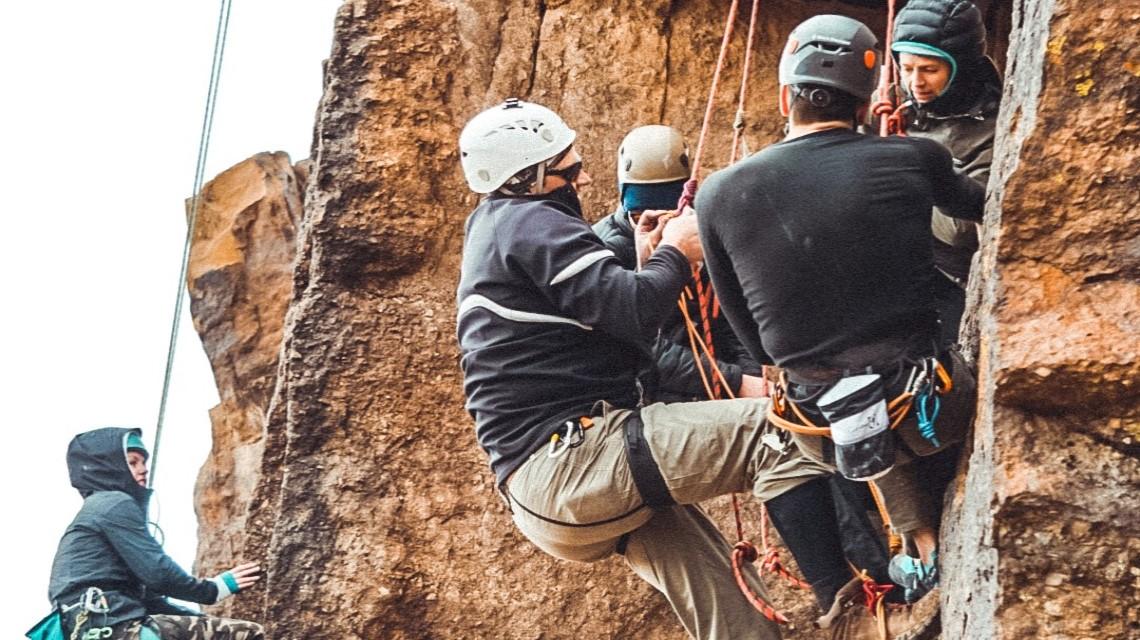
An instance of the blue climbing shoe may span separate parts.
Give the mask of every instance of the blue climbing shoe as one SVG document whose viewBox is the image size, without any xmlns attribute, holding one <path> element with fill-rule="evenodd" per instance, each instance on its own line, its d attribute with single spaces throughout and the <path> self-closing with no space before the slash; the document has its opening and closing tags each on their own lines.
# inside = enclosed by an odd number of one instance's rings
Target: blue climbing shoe
<svg viewBox="0 0 1140 640">
<path fill-rule="evenodd" d="M 937 568 L 937 553 L 933 552 L 931 556 L 931 564 L 923 564 L 920 559 L 904 554 L 900 554 L 893 557 L 888 566 L 889 577 L 892 581 L 903 588 L 905 601 L 909 603 L 916 602 L 938 585 L 939 580 Z"/>
</svg>

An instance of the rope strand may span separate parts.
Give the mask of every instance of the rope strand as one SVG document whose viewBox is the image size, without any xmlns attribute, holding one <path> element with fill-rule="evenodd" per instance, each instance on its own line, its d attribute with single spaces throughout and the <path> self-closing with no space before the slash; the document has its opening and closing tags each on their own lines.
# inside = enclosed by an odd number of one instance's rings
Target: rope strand
<svg viewBox="0 0 1140 640">
<path fill-rule="evenodd" d="M 148 475 L 148 489 L 154 486 L 158 464 L 161 438 L 171 383 L 174 358 L 177 344 L 178 330 L 185 292 L 190 251 L 199 205 L 211 132 L 224 53 L 232 0 L 221 0 L 210 75 L 193 185 L 191 210 L 188 222 L 179 274 L 176 299 L 169 340 L 163 385 L 156 425 L 155 436 L 150 457 L 150 471 Z"/>
</svg>

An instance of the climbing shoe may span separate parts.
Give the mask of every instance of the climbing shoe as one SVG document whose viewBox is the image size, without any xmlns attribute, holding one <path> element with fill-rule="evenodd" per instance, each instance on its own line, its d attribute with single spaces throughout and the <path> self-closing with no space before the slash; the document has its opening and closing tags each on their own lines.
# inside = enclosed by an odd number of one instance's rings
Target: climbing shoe
<svg viewBox="0 0 1140 640">
<path fill-rule="evenodd" d="M 888 566 L 889 576 L 893 582 L 903 588 L 905 601 L 909 603 L 916 602 L 938 585 L 937 552 L 932 552 L 930 564 L 924 564 L 920 559 L 904 554 L 900 554 L 893 557 Z"/>
<path fill-rule="evenodd" d="M 879 602 L 874 588 L 867 589 L 863 578 L 855 578 L 840 590 L 831 609 L 815 623 L 817 627 L 830 631 L 831 640 L 927 640 L 938 636 L 939 591 L 937 587 L 913 605 L 899 605 Z M 880 586 L 877 593 L 882 596 L 882 590 Z M 879 587 L 871 582 L 872 587 Z"/>
</svg>

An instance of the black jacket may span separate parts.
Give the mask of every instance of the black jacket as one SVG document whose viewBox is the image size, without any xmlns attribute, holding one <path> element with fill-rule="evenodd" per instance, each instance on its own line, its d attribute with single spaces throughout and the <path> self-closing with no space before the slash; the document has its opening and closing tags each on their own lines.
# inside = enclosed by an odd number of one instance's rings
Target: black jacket
<svg viewBox="0 0 1140 640">
<path fill-rule="evenodd" d="M 89 586 L 104 590 L 110 609 L 105 619 L 99 615 L 93 622 L 107 626 L 157 613 L 195 614 L 165 601 L 164 596 L 206 604 L 216 602 L 218 591 L 214 582 L 194 578 L 181 569 L 164 551 L 147 530 L 146 507 L 151 492 L 136 483 L 126 462 L 126 437 L 136 429 L 104 428 L 77 435 L 70 444 L 67 455 L 71 483 L 85 499 L 83 505 L 61 538 L 53 563 L 49 587 L 49 598 L 57 608 L 77 602 Z"/>
<path fill-rule="evenodd" d="M 692 352 L 686 324 L 679 310 L 675 308 L 665 320 L 660 330 L 653 338 L 652 348 L 655 366 L 655 389 L 654 400 L 666 402 L 707 399 L 707 395 Z M 719 368 L 732 391 L 738 392 L 743 374 L 760 375 L 761 367 L 746 352 L 717 305 L 710 320 L 713 339 L 713 351 Z M 634 229 L 626 211 L 620 208 L 593 225 L 594 231 L 627 269 L 636 269 L 636 251 L 634 241 Z M 699 301 L 694 297 L 686 297 L 690 318 L 703 333 Z M 707 375 L 713 375 L 706 356 L 701 354 L 701 363 Z M 711 287 L 706 269 L 702 268 L 700 274 L 703 286 Z"/>
<path fill-rule="evenodd" d="M 476 421 L 476 434 L 500 483 L 567 420 L 588 414 L 595 401 L 605 400 L 619 407 L 636 407 L 640 400 L 636 375 L 650 356 L 642 338 L 656 330 L 675 302 L 690 273 L 687 259 L 675 247 L 660 247 L 638 273 L 624 268 L 577 211 L 559 201 L 547 198 L 491 196 L 482 202 L 467 219 L 460 283 L 457 292 L 457 330 L 468 410 Z"/>
</svg>

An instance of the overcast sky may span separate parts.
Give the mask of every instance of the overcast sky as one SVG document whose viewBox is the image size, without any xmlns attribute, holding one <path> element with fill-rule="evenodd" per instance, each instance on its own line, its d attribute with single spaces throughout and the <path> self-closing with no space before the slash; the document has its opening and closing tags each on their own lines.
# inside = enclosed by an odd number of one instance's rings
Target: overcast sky
<svg viewBox="0 0 1140 640">
<path fill-rule="evenodd" d="M 141 426 L 149 444 L 154 436 L 185 229 L 183 201 L 191 192 L 220 2 L 203 0 L 173 2 L 58 0 L 50 3 L 6 1 L 0 9 L 0 131 L 0 398 L 8 461 L 1 466 L 6 576 L 0 583 L 0 638 L 18 637 L 48 611 L 47 584 L 56 543 L 82 501 L 69 484 L 65 461 L 66 444 L 75 433 L 100 426 Z M 234 0 L 205 179 L 258 152 L 284 150 L 296 161 L 308 156 L 321 85 L 321 64 L 330 51 L 334 16 L 341 0 Z M 197 541 L 192 495 L 195 478 L 210 449 L 208 410 L 218 402 L 212 376 L 185 303 L 156 487 L 167 551 L 189 571 Z"/>
</svg>

